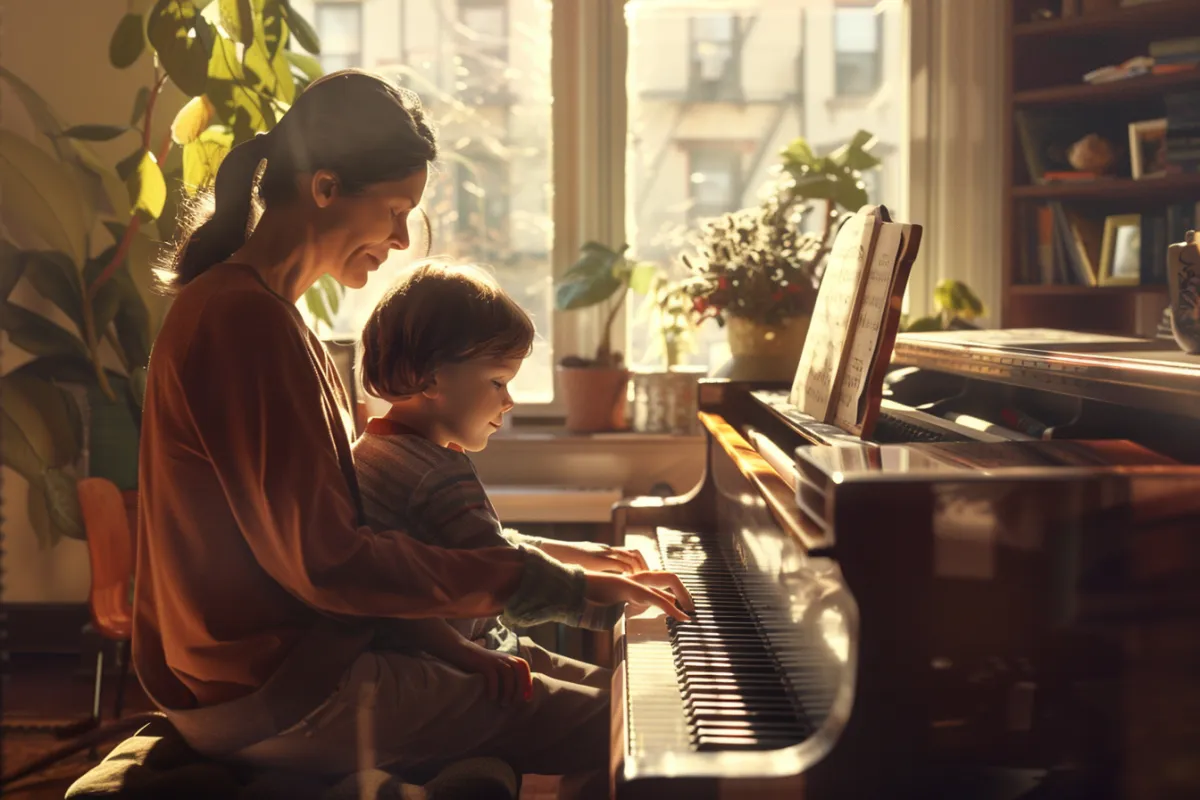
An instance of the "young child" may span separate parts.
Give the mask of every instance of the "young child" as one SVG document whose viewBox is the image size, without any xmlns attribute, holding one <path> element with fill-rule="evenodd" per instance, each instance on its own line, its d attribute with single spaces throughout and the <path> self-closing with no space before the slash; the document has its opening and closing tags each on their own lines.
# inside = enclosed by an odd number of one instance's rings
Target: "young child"
<svg viewBox="0 0 1200 800">
<path fill-rule="evenodd" d="M 353 450 L 367 522 L 381 530 L 404 530 L 423 541 L 447 548 L 535 546 L 551 557 L 594 571 L 637 572 L 647 568 L 637 551 L 591 543 L 572 543 L 534 538 L 503 529 L 466 452 L 481 451 L 514 404 L 507 388 L 531 350 L 535 329 L 528 315 L 484 272 L 474 267 L 427 263 L 408 271 L 378 303 L 363 331 L 360 373 L 365 391 L 392 404 L 385 417 L 371 419 Z M 534 671 L 607 689 L 608 672 L 562 658 L 518 637 L 497 618 L 407 621 L 396 628 L 407 645 L 468 671 L 486 675 L 490 695 L 506 701 L 529 694 L 529 660 Z M 589 605 L 580 595 L 572 607 L 553 609 L 546 616 L 569 625 L 593 629 L 610 629 L 622 609 Z"/>
</svg>

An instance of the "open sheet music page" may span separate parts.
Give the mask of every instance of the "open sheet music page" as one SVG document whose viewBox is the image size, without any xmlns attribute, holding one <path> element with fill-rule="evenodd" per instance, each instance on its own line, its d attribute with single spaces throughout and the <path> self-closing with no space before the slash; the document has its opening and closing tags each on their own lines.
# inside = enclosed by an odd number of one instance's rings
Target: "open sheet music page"
<svg viewBox="0 0 1200 800">
<path fill-rule="evenodd" d="M 845 431 L 856 433 L 859 429 L 859 405 L 871 369 L 875 362 L 882 328 L 892 297 L 892 286 L 897 262 L 904 244 L 905 225 L 898 223 L 884 223 L 881 227 L 875 243 L 865 281 L 866 285 L 855 324 L 850 327 L 847 365 L 835 388 L 836 411 L 833 423 Z"/>
<path fill-rule="evenodd" d="M 806 341 L 790 395 L 790 402 L 818 421 L 828 422 L 834 386 L 839 377 L 843 351 L 848 341 L 862 278 L 880 221 L 877 209 L 872 209 L 870 213 L 855 213 L 844 222 L 838 232 L 824 272 Z"/>
</svg>

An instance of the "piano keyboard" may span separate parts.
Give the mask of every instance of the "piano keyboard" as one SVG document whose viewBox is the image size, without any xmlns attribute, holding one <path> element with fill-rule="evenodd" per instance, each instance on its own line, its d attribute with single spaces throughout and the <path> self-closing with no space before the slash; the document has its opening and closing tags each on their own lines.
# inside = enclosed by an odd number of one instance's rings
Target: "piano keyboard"
<svg viewBox="0 0 1200 800">
<path fill-rule="evenodd" d="M 675 571 L 693 596 L 697 609 L 692 622 L 677 623 L 654 608 L 625 616 L 617 633 L 623 636 L 627 707 L 628 772 L 680 769 L 680 755 L 693 754 L 688 774 L 764 775 L 764 768 L 751 753 L 772 761 L 767 773 L 795 774 L 832 744 L 828 735 L 814 736 L 831 714 L 843 669 L 832 664 L 828 643 L 814 640 L 780 601 L 779 585 L 763 576 L 730 568 L 737 558 L 693 533 L 660 528 L 656 532 L 628 530 L 625 545 L 640 550 L 651 568 Z"/>
</svg>

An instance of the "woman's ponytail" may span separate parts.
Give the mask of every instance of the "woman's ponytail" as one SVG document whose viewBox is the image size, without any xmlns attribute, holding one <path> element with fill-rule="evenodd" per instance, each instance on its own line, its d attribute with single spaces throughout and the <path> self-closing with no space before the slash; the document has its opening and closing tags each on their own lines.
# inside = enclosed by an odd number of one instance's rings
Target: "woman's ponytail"
<svg viewBox="0 0 1200 800">
<path fill-rule="evenodd" d="M 259 135 L 236 146 L 227 154 L 219 167 L 210 198 L 201 196 L 181 215 L 179 244 L 161 271 L 167 273 L 162 277 L 168 291 L 178 290 L 214 265 L 225 261 L 246 242 L 250 223 L 254 182 L 259 165 L 268 155 L 270 135 Z"/>
</svg>

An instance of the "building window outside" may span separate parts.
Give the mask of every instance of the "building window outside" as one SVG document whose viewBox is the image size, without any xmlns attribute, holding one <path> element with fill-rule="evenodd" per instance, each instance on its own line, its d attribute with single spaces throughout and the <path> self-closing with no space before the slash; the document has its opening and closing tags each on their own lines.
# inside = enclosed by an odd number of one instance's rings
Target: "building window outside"
<svg viewBox="0 0 1200 800">
<path fill-rule="evenodd" d="M 712 13 L 694 16 L 689 20 L 690 38 L 689 48 L 690 80 L 689 93 L 693 98 L 711 101 L 722 100 L 736 100 L 741 94 L 740 60 L 736 41 L 739 27 L 738 17 L 730 13 Z"/>
<path fill-rule="evenodd" d="M 323 68 L 327 72 L 362 66 L 363 36 L 363 5 L 356 2 L 322 2 L 315 5 L 314 24 L 321 40 L 321 51 L 320 60 Z"/>
<path fill-rule="evenodd" d="M 688 181 L 691 204 L 689 217 L 693 220 L 702 220 L 736 210 L 741 206 L 740 178 L 742 155 L 739 148 L 717 144 L 704 144 L 691 146 L 688 151 L 689 167 Z"/>
<path fill-rule="evenodd" d="M 834 23 L 835 65 L 835 91 L 838 96 L 860 96 L 872 94 L 878 90 L 882 81 L 882 26 L 883 16 L 872 7 L 840 7 L 835 10 Z"/>
</svg>

